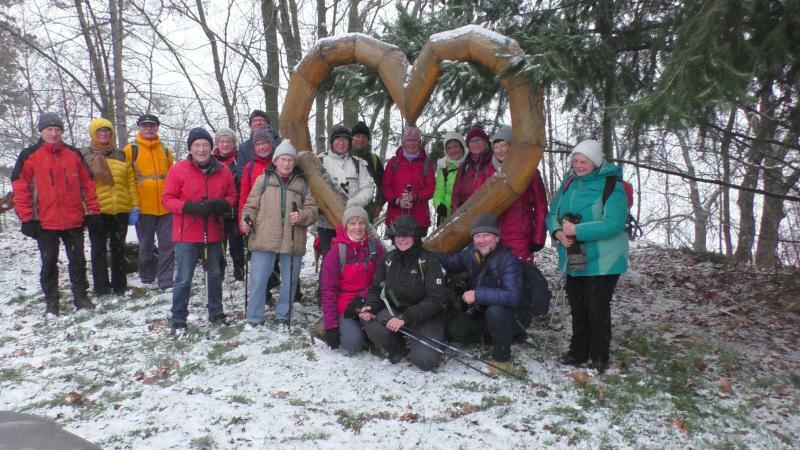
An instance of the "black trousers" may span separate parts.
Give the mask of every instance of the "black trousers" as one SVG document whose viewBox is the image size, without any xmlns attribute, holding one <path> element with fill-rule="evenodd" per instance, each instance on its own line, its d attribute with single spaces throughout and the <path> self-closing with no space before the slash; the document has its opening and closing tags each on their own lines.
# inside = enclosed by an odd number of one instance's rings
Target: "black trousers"
<svg viewBox="0 0 800 450">
<path fill-rule="evenodd" d="M 385 309 L 378 312 L 376 319 L 367 322 L 361 321 L 366 333 L 370 340 L 390 354 L 401 353 L 409 345 L 409 351 L 408 358 L 415 366 L 424 371 L 430 371 L 438 366 L 442 357 L 442 353 L 436 351 L 415 339 L 407 338 L 400 333 L 390 331 L 382 321 L 388 321 L 391 317 L 389 311 Z M 444 321 L 440 314 L 423 322 L 410 325 L 419 337 L 429 337 L 442 342 L 444 335 Z M 427 341 L 432 347 L 437 347 L 437 345 Z"/>
<path fill-rule="evenodd" d="M 515 336 L 524 334 L 531 321 L 531 316 L 516 308 L 512 308 L 496 305 L 485 307 L 479 307 L 459 312 L 447 321 L 447 336 L 452 342 L 471 343 L 479 343 L 487 336 L 493 344 L 492 359 L 498 362 L 507 362 L 511 360 L 511 345 Z"/>
<path fill-rule="evenodd" d="M 244 261 L 245 257 L 244 242 L 243 236 L 239 232 L 238 224 L 236 218 L 225 218 L 224 223 L 226 240 L 222 242 L 226 250 L 222 252 L 223 258 L 222 265 L 223 275 L 227 263 L 225 254 L 228 253 L 230 254 L 234 269 L 234 277 L 237 279 L 243 279 L 244 273 Z"/>
<path fill-rule="evenodd" d="M 74 302 L 78 299 L 85 299 L 88 287 L 86 272 L 86 262 L 84 254 L 84 242 L 83 227 L 66 230 L 41 230 L 37 236 L 37 242 L 40 253 L 41 261 L 40 281 L 46 303 L 51 304 L 57 304 L 59 299 L 58 278 L 59 241 L 63 242 L 69 262 L 68 267 L 70 283 Z"/>
<path fill-rule="evenodd" d="M 619 275 L 605 275 L 603 276 L 593 276 L 577 277 L 567 276 L 566 291 L 570 306 L 573 332 L 570 343 L 570 353 L 576 357 L 582 359 L 590 357 L 593 362 L 604 363 L 609 362 L 611 335 L 611 322 L 610 305 Z"/>
<path fill-rule="evenodd" d="M 94 294 L 101 295 L 107 294 L 113 289 L 116 294 L 124 293 L 127 287 L 127 276 L 125 271 L 124 248 L 128 227 L 128 212 L 114 215 L 101 214 L 98 221 L 88 227 L 91 250 L 91 262 Z M 109 282 L 108 250 L 110 245 L 111 277 Z"/>
</svg>

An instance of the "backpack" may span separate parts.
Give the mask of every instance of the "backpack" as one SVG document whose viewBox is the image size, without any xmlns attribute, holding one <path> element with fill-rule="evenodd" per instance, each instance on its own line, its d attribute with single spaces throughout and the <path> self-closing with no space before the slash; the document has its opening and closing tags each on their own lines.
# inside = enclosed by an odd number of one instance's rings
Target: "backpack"
<svg viewBox="0 0 800 450">
<path fill-rule="evenodd" d="M 606 202 L 613 192 L 617 181 L 620 182 L 625 191 L 629 208 L 634 206 L 633 186 L 629 183 L 623 180 L 619 180 L 614 176 L 607 176 L 605 182 L 602 199 L 603 206 L 605 206 Z M 628 235 L 630 240 L 634 240 L 643 235 L 643 231 L 636 219 L 629 212 L 624 226 L 624 230 Z M 574 177 L 571 177 L 565 181 L 562 191 L 566 192 L 568 188 L 574 180 Z"/>
<path fill-rule="evenodd" d="M 375 261 L 377 256 L 376 248 L 376 244 L 374 240 L 368 238 L 369 252 L 369 257 L 353 261 L 357 263 L 360 262 L 364 262 Z M 346 253 L 346 245 L 343 241 L 338 244 L 339 257 L 340 269 L 340 273 L 344 271 L 344 268 L 347 262 Z"/>
<path fill-rule="evenodd" d="M 143 176 L 136 163 L 138 156 L 139 152 L 138 143 L 135 141 L 130 144 L 131 146 L 131 164 L 138 182 L 148 178 Z M 161 143 L 161 146 L 167 156 L 172 152 L 165 143 Z M 167 178 L 165 176 L 157 175 L 156 178 L 161 179 Z"/>
<path fill-rule="evenodd" d="M 552 293 L 549 288 L 547 280 L 538 268 L 532 263 L 520 260 L 522 267 L 522 297 L 520 302 L 520 306 L 529 306 L 533 312 L 533 316 L 540 316 L 548 313 L 552 297 Z M 504 267 L 508 257 L 517 257 L 510 253 L 503 258 L 501 267 Z"/>
<path fill-rule="evenodd" d="M 266 169 L 263 174 L 264 176 L 260 188 L 260 194 L 262 197 L 265 192 L 268 185 L 271 174 Z M 302 192 L 300 193 L 301 197 L 301 207 L 304 205 L 307 193 L 309 188 L 307 182 L 304 184 Z M 283 218 L 285 214 L 284 205 L 285 198 L 281 200 L 281 217 Z M 287 190 L 289 190 L 288 185 L 287 186 Z M 252 164 L 251 167 L 251 173 L 252 171 Z M 295 193 L 296 191 L 291 190 Z"/>
</svg>

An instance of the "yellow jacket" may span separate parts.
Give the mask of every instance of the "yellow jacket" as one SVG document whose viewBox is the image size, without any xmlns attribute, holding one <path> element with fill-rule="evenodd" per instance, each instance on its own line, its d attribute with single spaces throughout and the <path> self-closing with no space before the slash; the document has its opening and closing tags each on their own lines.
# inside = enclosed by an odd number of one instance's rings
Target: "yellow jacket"
<svg viewBox="0 0 800 450">
<path fill-rule="evenodd" d="M 126 159 L 132 163 L 141 206 L 140 214 L 155 215 L 159 216 L 169 214 L 168 210 L 164 207 L 161 201 L 166 174 L 175 162 L 172 153 L 168 147 L 162 145 L 159 139 L 144 140 L 138 132 L 136 136 L 137 154 L 136 160 L 133 160 L 133 144 L 128 144 L 124 149 Z"/>
<path fill-rule="evenodd" d="M 92 147 L 103 148 L 96 138 L 97 131 L 102 128 L 108 128 L 112 132 L 111 143 L 107 148 L 106 161 L 108 165 L 114 182 L 112 186 L 95 179 L 96 191 L 102 214 L 114 215 L 122 213 L 129 213 L 133 207 L 139 207 L 139 198 L 135 182 L 134 173 L 131 165 L 127 160 L 125 154 L 121 151 L 114 149 L 114 131 L 112 123 L 105 119 L 93 119 L 89 125 L 89 134 L 93 145 L 83 150 L 84 157 L 88 162 L 92 154 Z"/>
</svg>

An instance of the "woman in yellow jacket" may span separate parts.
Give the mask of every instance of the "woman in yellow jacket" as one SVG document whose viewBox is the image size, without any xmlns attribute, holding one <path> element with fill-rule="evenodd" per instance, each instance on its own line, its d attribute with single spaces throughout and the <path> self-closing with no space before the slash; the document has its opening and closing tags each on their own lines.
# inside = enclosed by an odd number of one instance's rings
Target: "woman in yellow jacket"
<svg viewBox="0 0 800 450">
<path fill-rule="evenodd" d="M 124 248 L 128 226 L 136 222 L 140 209 L 140 202 L 135 182 L 133 168 L 123 152 L 115 148 L 113 126 L 110 121 L 101 118 L 92 120 L 89 125 L 90 145 L 82 151 L 94 179 L 101 212 L 100 219 L 88 225 L 91 245 L 91 258 L 94 292 L 96 296 L 109 294 L 112 290 L 117 295 L 124 294 L 127 284 L 124 261 Z M 109 283 L 107 250 L 110 242 L 111 256 L 111 278 Z"/>
</svg>

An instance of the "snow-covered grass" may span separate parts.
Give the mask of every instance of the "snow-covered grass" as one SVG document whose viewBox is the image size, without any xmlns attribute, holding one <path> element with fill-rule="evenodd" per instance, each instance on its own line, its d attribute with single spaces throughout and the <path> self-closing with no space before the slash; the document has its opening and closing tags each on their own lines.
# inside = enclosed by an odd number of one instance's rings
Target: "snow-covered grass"
<svg viewBox="0 0 800 450">
<path fill-rule="evenodd" d="M 214 327 L 206 322 L 201 270 L 197 271 L 187 334 L 176 341 L 169 336 L 168 320 L 172 294 L 142 286 L 131 276 L 132 289 L 125 297 L 102 297 L 95 312 L 75 312 L 69 295 L 65 261 L 61 268 L 62 317 L 46 321 L 38 277 L 38 255 L 34 243 L 13 230 L 0 234 L 0 396 L 0 409 L 31 413 L 56 420 L 68 430 L 106 448 L 376 448 L 434 448 L 641 447 L 796 448 L 800 426 L 797 313 L 784 311 L 771 293 L 782 273 L 757 273 L 697 260 L 693 255 L 643 246 L 633 250 L 631 272 L 621 279 L 613 307 L 614 337 L 611 370 L 604 376 L 559 365 L 553 355 L 541 356 L 549 319 L 539 318 L 531 327 L 531 342 L 513 347 L 516 366 L 525 370 L 527 381 L 486 377 L 450 360 L 435 373 L 422 373 L 406 362 L 393 365 L 368 353 L 346 358 L 310 336 L 309 329 L 320 313 L 312 300 L 316 277 L 309 251 L 302 274 L 306 304 L 296 304 L 291 332 L 271 324 L 257 331 L 242 330 L 243 285 L 225 282 L 225 309 L 240 319 L 228 327 Z M 554 251 L 545 249 L 537 261 L 553 284 L 557 281 Z M 548 341 L 548 353 L 557 352 L 560 328 L 557 314 Z M 483 354 L 489 349 L 472 345 L 468 350 Z"/>
</svg>

